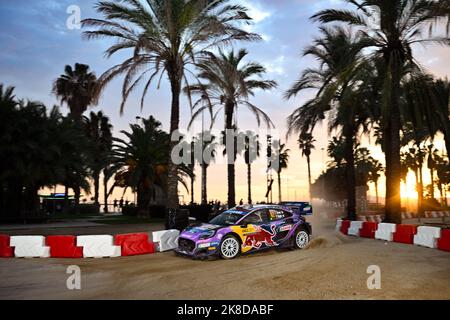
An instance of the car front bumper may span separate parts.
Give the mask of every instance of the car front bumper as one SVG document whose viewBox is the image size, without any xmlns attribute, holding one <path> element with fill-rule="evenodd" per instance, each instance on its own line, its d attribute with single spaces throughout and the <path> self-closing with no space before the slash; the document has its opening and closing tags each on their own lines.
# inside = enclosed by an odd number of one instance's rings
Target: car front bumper
<svg viewBox="0 0 450 320">
<path fill-rule="evenodd" d="M 195 258 L 199 258 L 211 256 L 218 254 L 219 246 L 219 242 L 210 242 L 206 241 L 198 242 L 197 243 L 193 241 L 188 239 L 180 238 L 179 241 L 179 245 L 175 252 L 182 255 L 189 256 Z"/>
</svg>

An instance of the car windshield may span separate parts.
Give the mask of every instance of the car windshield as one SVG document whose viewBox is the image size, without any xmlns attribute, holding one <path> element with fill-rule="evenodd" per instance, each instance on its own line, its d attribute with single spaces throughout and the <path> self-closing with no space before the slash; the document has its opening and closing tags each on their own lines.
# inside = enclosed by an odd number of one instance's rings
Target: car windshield
<svg viewBox="0 0 450 320">
<path fill-rule="evenodd" d="M 212 224 L 224 226 L 233 225 L 235 225 L 243 216 L 242 214 L 226 212 L 224 212 L 213 218 L 210 222 Z"/>
</svg>

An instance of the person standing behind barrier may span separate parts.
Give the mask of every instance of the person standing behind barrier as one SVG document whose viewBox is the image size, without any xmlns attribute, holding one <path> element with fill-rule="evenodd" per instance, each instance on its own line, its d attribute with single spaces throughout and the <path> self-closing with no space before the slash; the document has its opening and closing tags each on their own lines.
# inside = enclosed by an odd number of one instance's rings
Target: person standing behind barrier
<svg viewBox="0 0 450 320">
<path fill-rule="evenodd" d="M 118 201 L 119 200 L 115 199 L 114 198 L 113 205 L 114 212 L 116 212 L 116 210 L 118 205 Z"/>
</svg>

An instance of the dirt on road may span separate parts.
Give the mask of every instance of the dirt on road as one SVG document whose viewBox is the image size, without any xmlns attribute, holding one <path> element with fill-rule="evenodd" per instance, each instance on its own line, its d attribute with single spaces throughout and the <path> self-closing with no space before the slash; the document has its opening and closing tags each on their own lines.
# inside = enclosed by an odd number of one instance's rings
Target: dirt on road
<svg viewBox="0 0 450 320">
<path fill-rule="evenodd" d="M 346 237 L 334 232 L 332 221 L 321 225 L 315 224 L 314 238 L 309 248 L 304 250 L 272 250 L 240 257 L 234 260 L 197 261 L 177 256 L 172 252 L 151 255 L 110 259 L 87 259 L 83 260 L 55 259 L 0 259 L 0 299 L 411 299 L 450 299 L 450 253 L 432 249 L 368 239 Z M 68 290 L 66 284 L 68 278 L 67 267 L 75 264 L 81 268 L 81 290 Z M 369 290 L 367 286 L 367 268 L 372 265 L 380 266 L 381 273 L 381 289 Z"/>
</svg>

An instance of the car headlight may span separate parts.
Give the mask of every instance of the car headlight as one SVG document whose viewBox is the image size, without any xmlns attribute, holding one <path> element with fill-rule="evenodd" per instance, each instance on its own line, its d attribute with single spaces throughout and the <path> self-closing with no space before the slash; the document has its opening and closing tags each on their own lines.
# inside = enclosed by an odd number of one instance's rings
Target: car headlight
<svg viewBox="0 0 450 320">
<path fill-rule="evenodd" d="M 215 235 L 216 232 L 212 230 L 209 231 L 204 233 L 198 238 L 201 240 L 203 240 L 211 238 Z"/>
</svg>

